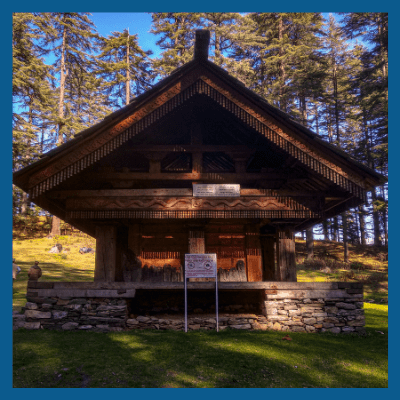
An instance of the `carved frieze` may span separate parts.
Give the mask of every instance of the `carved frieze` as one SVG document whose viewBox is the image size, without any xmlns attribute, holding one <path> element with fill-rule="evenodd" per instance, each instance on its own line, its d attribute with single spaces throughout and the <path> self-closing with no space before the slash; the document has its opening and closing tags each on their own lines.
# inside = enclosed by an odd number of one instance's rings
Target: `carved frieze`
<svg viewBox="0 0 400 400">
<path fill-rule="evenodd" d="M 205 198 L 167 198 L 163 197 L 157 198 L 139 198 L 120 197 L 116 198 L 94 197 L 86 198 L 73 198 L 67 199 L 67 210 L 132 210 L 137 209 L 160 210 L 308 210 L 308 208 L 292 199 L 283 197 L 279 198 L 270 197 L 238 198 L 213 199 Z"/>
</svg>

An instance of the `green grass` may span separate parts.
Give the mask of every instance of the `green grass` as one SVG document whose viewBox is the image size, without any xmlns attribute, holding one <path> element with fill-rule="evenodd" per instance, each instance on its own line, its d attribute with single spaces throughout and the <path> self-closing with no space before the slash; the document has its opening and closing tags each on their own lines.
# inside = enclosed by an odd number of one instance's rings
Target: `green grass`
<svg viewBox="0 0 400 400">
<path fill-rule="evenodd" d="M 359 282 L 363 283 L 365 300 L 370 300 L 387 302 L 388 296 L 388 271 L 387 248 L 383 248 L 371 246 L 349 245 L 349 261 L 344 264 L 343 257 L 343 244 L 331 241 L 314 241 L 314 259 L 310 261 L 306 259 L 306 250 L 305 241 L 296 239 L 297 278 L 299 282 L 333 282 L 337 281 L 354 282 Z M 327 266 L 330 270 L 330 273 L 322 272 Z"/>
<path fill-rule="evenodd" d="M 17 388 L 71 388 L 75 387 L 108 388 L 144 387 L 159 388 L 301 388 L 306 387 L 329 388 L 382 388 L 388 386 L 388 305 L 365 304 L 366 336 L 350 334 L 335 335 L 330 333 L 313 334 L 303 333 L 290 333 L 291 341 L 281 340 L 286 333 L 272 331 L 254 332 L 227 330 L 217 333 L 213 331 L 191 331 L 187 333 L 171 331 L 128 331 L 111 333 L 39 331 L 21 329 L 14 331 L 13 348 L 13 385 Z M 22 271 L 14 283 L 13 308 L 18 309 L 25 305 L 27 271 L 36 259 L 44 271 L 41 281 L 93 281 L 94 254 L 79 255 L 79 248 L 83 246 L 95 247 L 93 239 L 67 236 L 53 239 L 35 239 L 15 240 L 13 249 L 17 264 L 21 266 Z M 298 265 L 299 281 L 325 281 L 338 279 L 356 281 L 359 273 L 387 272 L 387 263 L 364 256 L 363 265 L 353 272 L 353 277 L 341 277 L 341 268 L 332 268 L 332 274 L 324 274 L 313 266 L 307 268 L 307 263 Z M 382 286 L 366 283 L 372 299 L 387 298 L 387 278 L 380 276 Z M 65 256 L 47 253 L 56 242 L 71 249 Z M 342 266 L 337 260 L 332 266 Z M 354 269 L 346 267 L 346 274 Z"/>
<path fill-rule="evenodd" d="M 13 240 L 13 256 L 16 260 L 16 264 L 21 267 L 21 271 L 17 278 L 13 284 L 13 309 L 18 310 L 26 304 L 26 290 L 28 277 L 27 273 L 29 269 L 34 263 L 35 260 L 39 261 L 39 265 L 42 270 L 42 276 L 39 281 L 93 281 L 94 275 L 95 254 L 91 253 L 83 254 L 79 254 L 79 249 L 84 246 L 88 247 L 95 248 L 95 239 L 88 236 L 83 237 L 63 236 L 59 236 L 51 239 L 46 238 L 17 240 Z M 61 243 L 64 249 L 69 249 L 68 252 L 58 254 L 48 253 L 55 243 Z"/>
<path fill-rule="evenodd" d="M 104 388 L 143 388 L 291 388 L 382 388 L 388 386 L 388 358 L 387 305 L 366 305 L 367 323 L 367 336 L 349 335 L 290 333 L 291 341 L 281 340 L 286 333 L 270 331 L 264 332 L 226 331 L 191 331 L 187 333 L 171 331 L 135 331 L 110 333 L 39 331 L 29 331 L 22 329 L 14 332 L 14 387 L 45 388 L 79 387 Z"/>
</svg>

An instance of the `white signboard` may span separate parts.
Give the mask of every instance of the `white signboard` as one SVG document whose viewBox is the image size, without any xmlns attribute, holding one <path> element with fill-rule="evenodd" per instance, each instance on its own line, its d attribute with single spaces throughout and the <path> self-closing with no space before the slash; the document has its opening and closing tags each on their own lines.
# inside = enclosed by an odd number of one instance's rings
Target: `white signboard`
<svg viewBox="0 0 400 400">
<path fill-rule="evenodd" d="M 217 261 L 216 254 L 185 254 L 185 274 L 186 278 L 208 278 L 206 277 L 215 278 L 217 275 Z"/>
<path fill-rule="evenodd" d="M 196 197 L 240 197 L 240 184 L 193 184 L 193 196 Z"/>
</svg>

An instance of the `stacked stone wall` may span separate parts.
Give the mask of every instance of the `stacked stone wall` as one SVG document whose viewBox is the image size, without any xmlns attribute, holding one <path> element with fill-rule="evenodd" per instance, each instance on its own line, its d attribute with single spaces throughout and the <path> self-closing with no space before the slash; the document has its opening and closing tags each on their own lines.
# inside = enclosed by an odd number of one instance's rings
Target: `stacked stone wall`
<svg viewBox="0 0 400 400">
<path fill-rule="evenodd" d="M 363 333 L 365 324 L 363 305 L 362 285 L 358 283 L 335 283 L 331 284 L 303 283 L 277 283 L 264 285 L 269 288 L 262 291 L 264 296 L 260 295 L 262 314 L 243 313 L 237 314 L 220 313 L 219 322 L 219 329 L 273 330 L 299 332 Z M 134 329 L 161 329 L 184 330 L 184 315 L 151 315 L 131 314 L 127 294 L 134 293 L 134 289 L 121 289 L 119 295 L 127 298 L 118 298 L 118 288 L 109 289 L 98 286 L 95 291 L 99 294 L 107 294 L 111 297 L 73 297 L 74 293 L 83 294 L 82 289 L 70 288 L 68 297 L 65 287 L 61 291 L 61 295 L 57 296 L 57 290 L 53 288 L 49 291 L 47 282 L 41 290 L 38 283 L 30 287 L 36 286 L 36 292 L 30 291 L 31 296 L 25 306 L 23 315 L 19 314 L 14 317 L 14 328 L 71 330 L 114 331 Z M 198 315 L 189 315 L 188 324 L 189 330 L 200 329 L 216 329 L 215 314 L 200 314 Z M 259 287 L 253 290 L 261 291 Z"/>
</svg>

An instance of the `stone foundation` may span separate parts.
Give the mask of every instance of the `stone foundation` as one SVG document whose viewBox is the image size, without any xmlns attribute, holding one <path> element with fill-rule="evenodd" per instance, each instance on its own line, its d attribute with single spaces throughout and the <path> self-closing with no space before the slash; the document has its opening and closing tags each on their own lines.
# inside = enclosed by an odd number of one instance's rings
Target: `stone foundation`
<svg viewBox="0 0 400 400">
<path fill-rule="evenodd" d="M 237 313 L 219 313 L 219 329 L 273 330 L 299 332 L 363 333 L 365 322 L 363 304 L 362 284 L 356 283 L 314 283 L 278 282 L 229 283 L 220 283 L 219 293 L 236 291 L 238 297 L 250 291 L 256 291 L 260 302 L 261 314 L 241 312 L 246 309 L 246 304 L 237 307 Z M 70 330 L 89 330 L 102 332 L 135 329 L 161 329 L 184 330 L 184 315 L 180 313 L 174 315 L 162 313 L 132 314 L 129 305 L 135 295 L 137 289 L 146 290 L 146 286 L 132 283 L 102 283 L 98 282 L 86 283 L 28 282 L 27 301 L 23 315 L 14 316 L 14 328 Z M 204 313 L 192 314 L 188 318 L 188 330 L 205 329 L 216 329 L 215 313 Z M 188 284 L 188 290 L 210 290 L 215 283 L 209 282 L 193 282 Z M 174 283 L 173 287 L 162 285 L 157 289 L 164 292 L 172 289 L 176 292 L 180 283 Z M 156 288 L 153 284 L 148 290 L 154 291 Z M 243 295 L 244 303 L 248 297 Z"/>
</svg>

